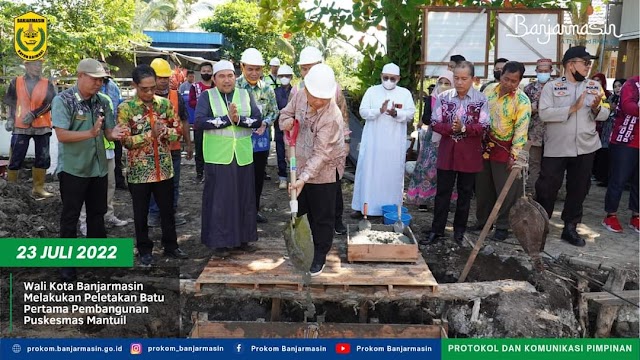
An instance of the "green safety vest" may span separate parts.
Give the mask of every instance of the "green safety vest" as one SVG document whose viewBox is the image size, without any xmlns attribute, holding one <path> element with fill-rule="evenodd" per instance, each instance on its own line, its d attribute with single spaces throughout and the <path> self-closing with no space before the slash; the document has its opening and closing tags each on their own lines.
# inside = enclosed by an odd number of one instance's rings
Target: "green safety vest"
<svg viewBox="0 0 640 360">
<path fill-rule="evenodd" d="M 115 143 L 112 141 L 107 140 L 106 136 L 103 136 L 104 146 L 105 146 L 105 150 L 115 150 Z"/>
<path fill-rule="evenodd" d="M 228 165 L 233 161 L 234 155 L 239 166 L 250 165 L 253 161 L 253 149 L 251 137 L 252 130 L 248 128 L 239 127 L 235 125 L 231 125 L 225 128 L 213 130 L 205 130 L 203 134 L 203 152 L 204 162 L 209 163 L 223 165 Z M 207 91 L 209 96 L 210 104 L 214 118 L 228 116 L 228 110 L 220 93 L 216 87 Z M 244 89 L 236 88 L 231 102 L 237 105 L 239 116 L 249 116 L 251 112 L 250 100 L 249 93 Z"/>
</svg>

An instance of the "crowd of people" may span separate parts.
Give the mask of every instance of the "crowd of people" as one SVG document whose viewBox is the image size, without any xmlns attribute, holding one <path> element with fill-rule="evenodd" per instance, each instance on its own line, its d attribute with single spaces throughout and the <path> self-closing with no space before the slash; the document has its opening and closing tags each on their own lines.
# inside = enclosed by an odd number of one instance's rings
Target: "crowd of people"
<svg viewBox="0 0 640 360">
<path fill-rule="evenodd" d="M 295 189 L 300 202 L 299 216 L 308 215 L 316 249 L 310 275 L 321 274 L 335 234 L 345 234 L 341 181 L 350 144 L 349 117 L 344 94 L 318 48 L 308 47 L 302 50 L 297 63 L 302 78 L 293 86 L 294 69 L 275 58 L 269 62 L 269 73 L 262 73 L 266 64 L 260 51 L 251 47 L 242 53 L 239 78 L 232 62 L 200 63 L 198 83 L 194 72 L 173 68 L 162 57 L 132 70 L 134 97 L 124 100 L 105 63 L 86 58 L 77 64 L 77 84 L 57 95 L 52 83 L 41 76 L 42 61 L 25 62 L 26 74 L 13 80 L 3 101 L 11 108 L 5 128 L 12 133 L 8 181 L 17 182 L 31 138 L 36 145 L 32 196 L 42 199 L 53 196 L 44 189 L 45 170 L 49 167 L 49 139 L 54 129 L 59 142 L 57 173 L 63 206 L 60 222 L 60 237 L 75 238 L 78 232 L 89 238 L 106 238 L 105 223 L 121 227 L 128 224 L 114 215 L 112 200 L 116 187 L 130 190 L 139 263 L 151 266 L 154 243 L 149 237 L 149 227 L 161 226 L 164 255 L 180 259 L 189 257 L 178 245 L 176 227 L 188 222 L 178 211 L 182 152 L 196 163 L 196 182 L 203 182 L 201 241 L 218 257 L 256 251 L 257 224 L 269 221 L 259 210 L 273 131 L 276 147 L 279 189 Z M 570 48 L 563 56 L 564 75 L 555 74 L 551 59 L 537 60 L 536 81 L 520 89 L 526 69 L 522 63 L 501 58 L 495 61 L 494 80 L 478 91 L 474 65 L 461 55 L 452 55 L 448 70 L 442 73 L 426 102 L 419 126 L 419 156 L 406 193 L 408 201 L 427 211 L 433 202 L 433 223 L 420 242 L 429 243 L 443 239 L 451 201 L 455 201 L 452 238 L 461 243 L 468 228 L 472 197 L 476 197 L 475 229 L 483 229 L 513 167 L 520 167 L 525 144 L 529 143 L 527 183 L 517 180 L 509 191 L 496 220 L 493 238 L 502 241 L 509 236 L 508 212 L 524 188 L 552 216 L 556 197 L 566 175 L 567 195 L 561 217 L 564 223 L 561 239 L 579 247 L 586 244 L 575 228 L 582 220 L 584 202 L 593 177 L 606 188 L 604 225 L 609 231 L 622 232 L 616 212 L 625 186 L 631 186 L 629 226 L 640 233 L 638 201 L 638 76 L 615 80 L 612 93 L 607 93 L 604 75 L 598 74 L 588 80 L 592 56 L 581 46 Z M 416 109 L 411 90 L 399 86 L 401 71 L 395 63 L 384 65 L 379 84 L 368 88 L 358 110 L 364 122 L 352 201 L 352 218 L 382 215 L 382 205 L 403 203 L 407 126 L 413 122 Z M 289 184 L 285 137 L 299 124 L 296 182 Z M 75 270 L 66 268 L 61 275 L 66 281 L 75 278 Z M 123 173 L 123 146 L 126 150 L 126 182 Z"/>
</svg>

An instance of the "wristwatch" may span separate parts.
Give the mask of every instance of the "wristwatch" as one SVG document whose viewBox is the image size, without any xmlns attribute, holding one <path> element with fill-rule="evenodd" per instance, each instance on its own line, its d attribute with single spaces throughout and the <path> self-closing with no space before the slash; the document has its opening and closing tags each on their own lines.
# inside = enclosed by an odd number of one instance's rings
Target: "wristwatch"
<svg viewBox="0 0 640 360">
<path fill-rule="evenodd" d="M 348 144 L 352 141 L 351 140 L 350 137 L 345 137 L 344 142 Z"/>
</svg>

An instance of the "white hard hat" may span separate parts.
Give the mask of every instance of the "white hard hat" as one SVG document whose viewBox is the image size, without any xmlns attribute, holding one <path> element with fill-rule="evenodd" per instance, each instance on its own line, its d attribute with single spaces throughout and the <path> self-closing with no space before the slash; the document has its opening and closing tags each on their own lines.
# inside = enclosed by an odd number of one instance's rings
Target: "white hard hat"
<svg viewBox="0 0 640 360">
<path fill-rule="evenodd" d="M 283 66 L 280 66 L 277 72 L 277 76 L 284 75 L 293 75 L 293 70 L 290 66 L 286 65 L 281 65 Z"/>
<path fill-rule="evenodd" d="M 312 67 L 304 79 L 306 89 L 312 96 L 322 99 L 330 99 L 334 97 L 336 93 L 337 84 L 335 79 L 335 75 L 332 69 L 327 64 L 319 64 Z"/>
<path fill-rule="evenodd" d="M 321 51 L 315 47 L 311 46 L 307 46 L 301 51 L 298 63 L 298 65 L 313 64 L 318 63 L 323 61 L 323 59 Z"/>
<path fill-rule="evenodd" d="M 272 66 L 279 66 L 281 65 L 280 60 L 276 57 L 275 57 L 271 59 L 269 65 Z"/>
<path fill-rule="evenodd" d="M 260 51 L 254 48 L 248 48 L 242 53 L 240 61 L 241 62 L 248 65 L 264 66 L 265 65 L 262 54 L 261 55 Z"/>
</svg>

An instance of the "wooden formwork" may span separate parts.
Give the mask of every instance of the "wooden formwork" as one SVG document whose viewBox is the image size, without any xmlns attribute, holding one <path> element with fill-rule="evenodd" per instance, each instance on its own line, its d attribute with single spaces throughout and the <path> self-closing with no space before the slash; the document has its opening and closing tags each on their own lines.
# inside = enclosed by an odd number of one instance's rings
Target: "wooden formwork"
<svg viewBox="0 0 640 360">
<path fill-rule="evenodd" d="M 189 335 L 190 338 L 314 338 L 447 338 L 448 330 L 448 322 L 434 319 L 434 324 L 430 325 L 416 324 L 372 324 L 336 323 L 304 323 L 270 322 L 222 321 L 208 321 L 206 313 L 192 313 L 193 327 Z"/>
</svg>

